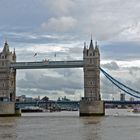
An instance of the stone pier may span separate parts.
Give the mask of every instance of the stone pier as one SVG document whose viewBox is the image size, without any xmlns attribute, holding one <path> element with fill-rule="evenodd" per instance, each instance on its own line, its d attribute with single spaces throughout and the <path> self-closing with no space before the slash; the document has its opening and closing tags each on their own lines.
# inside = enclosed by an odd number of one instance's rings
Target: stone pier
<svg viewBox="0 0 140 140">
<path fill-rule="evenodd" d="M 103 116 L 105 113 L 104 102 L 102 101 L 90 101 L 86 99 L 84 99 L 80 101 L 80 114 L 78 115 L 83 116 Z"/>
</svg>

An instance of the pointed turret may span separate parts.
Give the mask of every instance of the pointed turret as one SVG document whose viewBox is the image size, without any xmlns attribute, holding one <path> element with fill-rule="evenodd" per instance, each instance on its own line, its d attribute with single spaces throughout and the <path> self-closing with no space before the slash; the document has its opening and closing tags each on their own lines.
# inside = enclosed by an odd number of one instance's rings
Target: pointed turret
<svg viewBox="0 0 140 140">
<path fill-rule="evenodd" d="M 90 50 L 94 50 L 93 42 L 92 41 L 92 37 L 91 39 L 89 49 Z"/>
<path fill-rule="evenodd" d="M 83 52 L 85 53 L 87 49 L 86 48 L 86 42 L 84 42 L 84 48 Z"/>
<path fill-rule="evenodd" d="M 16 56 L 15 49 L 14 47 L 13 56 L 13 60 L 16 61 Z"/>
<path fill-rule="evenodd" d="M 5 53 L 9 53 L 9 46 L 6 40 L 4 45 L 3 52 Z"/>
<path fill-rule="evenodd" d="M 86 42 L 84 42 L 84 46 L 83 53 L 83 57 L 86 57 L 87 56 L 87 52 L 88 50 L 86 46 Z"/>
<path fill-rule="evenodd" d="M 97 44 L 97 40 L 95 43 L 95 53 L 96 51 L 99 55 L 99 49 Z"/>
</svg>

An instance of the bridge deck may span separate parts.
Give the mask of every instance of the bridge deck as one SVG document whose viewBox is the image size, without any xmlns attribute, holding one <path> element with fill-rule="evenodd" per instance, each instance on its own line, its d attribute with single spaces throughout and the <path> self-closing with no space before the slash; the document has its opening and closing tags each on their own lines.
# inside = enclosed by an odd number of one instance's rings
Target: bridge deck
<svg viewBox="0 0 140 140">
<path fill-rule="evenodd" d="M 38 101 L 30 102 L 16 102 L 17 106 L 19 104 L 41 104 L 48 103 L 63 104 L 79 104 L 80 101 L 55 101 L 52 100 L 48 101 L 44 102 L 46 101 L 40 101 L 36 102 Z M 104 100 L 105 105 L 106 104 L 111 104 L 120 105 L 124 104 L 122 105 L 136 104 L 140 104 L 140 101 L 121 101 L 115 100 L 117 101 L 108 100 Z"/>
<path fill-rule="evenodd" d="M 36 69 L 51 68 L 79 68 L 83 67 L 83 60 L 67 61 L 49 61 L 45 60 L 47 61 L 33 62 L 19 62 L 11 63 L 10 67 L 16 69 Z"/>
</svg>

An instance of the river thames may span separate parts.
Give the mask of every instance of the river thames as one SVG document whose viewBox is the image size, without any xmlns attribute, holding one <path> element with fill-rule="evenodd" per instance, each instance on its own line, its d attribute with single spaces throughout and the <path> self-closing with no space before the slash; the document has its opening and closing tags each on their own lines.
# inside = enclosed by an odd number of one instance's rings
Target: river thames
<svg viewBox="0 0 140 140">
<path fill-rule="evenodd" d="M 64 112 L 42 113 L 28 113 L 22 114 L 22 117 L 14 117 L 0 118 L 0 140 L 140 140 L 140 114 L 135 114 L 130 111 L 132 110 L 120 109 L 107 109 L 106 112 L 106 116 L 102 117 L 79 117 L 79 112 L 75 111 L 76 112 Z"/>
</svg>

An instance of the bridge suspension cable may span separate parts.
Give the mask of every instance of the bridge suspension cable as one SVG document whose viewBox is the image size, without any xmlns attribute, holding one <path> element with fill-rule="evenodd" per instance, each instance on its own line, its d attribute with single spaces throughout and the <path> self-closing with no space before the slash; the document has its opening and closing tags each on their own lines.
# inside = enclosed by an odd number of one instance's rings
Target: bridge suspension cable
<svg viewBox="0 0 140 140">
<path fill-rule="evenodd" d="M 101 68 L 99 69 L 113 80 L 119 84 L 132 91 L 138 94 L 140 94 L 140 92 L 133 89 L 125 85 L 117 80 L 107 73 Z"/>
<path fill-rule="evenodd" d="M 137 91 L 123 84 L 111 76 L 107 73 L 101 68 L 99 68 L 102 72 L 107 78 L 108 79 L 116 86 L 123 91 L 128 94 L 136 98 L 140 98 L 140 95 L 137 94 L 140 94 L 140 92 Z M 133 93 L 132 94 L 132 92 L 133 92 Z"/>
</svg>

